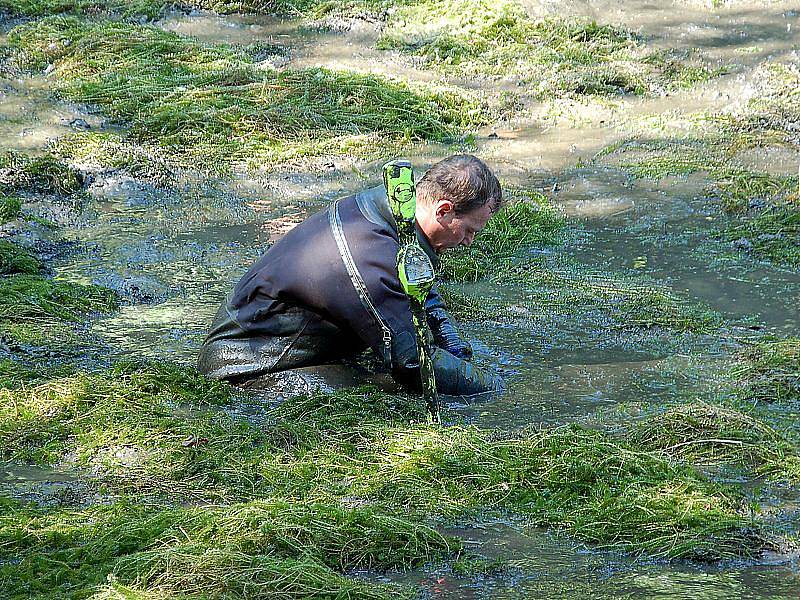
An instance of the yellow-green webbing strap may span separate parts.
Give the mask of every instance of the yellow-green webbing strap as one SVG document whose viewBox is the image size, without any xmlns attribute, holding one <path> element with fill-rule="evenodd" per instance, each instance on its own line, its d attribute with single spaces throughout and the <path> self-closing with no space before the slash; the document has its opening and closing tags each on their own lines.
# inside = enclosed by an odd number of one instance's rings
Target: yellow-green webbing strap
<svg viewBox="0 0 800 600">
<path fill-rule="evenodd" d="M 397 257 L 398 275 L 405 291 L 409 298 L 419 358 L 422 389 L 428 409 L 430 420 L 440 423 L 439 406 L 430 342 L 431 337 L 424 306 L 433 281 L 426 285 L 413 285 L 408 279 L 405 266 L 410 259 L 425 257 L 424 252 L 417 242 L 415 225 L 416 199 L 413 169 L 410 161 L 396 160 L 385 164 L 383 170 L 384 182 L 390 207 L 395 218 L 400 244 Z"/>
</svg>

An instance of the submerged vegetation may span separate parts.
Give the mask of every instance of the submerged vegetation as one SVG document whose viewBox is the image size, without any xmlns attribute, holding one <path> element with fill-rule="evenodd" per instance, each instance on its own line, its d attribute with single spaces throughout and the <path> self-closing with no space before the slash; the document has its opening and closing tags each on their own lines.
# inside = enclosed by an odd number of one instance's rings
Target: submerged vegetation
<svg viewBox="0 0 800 600">
<path fill-rule="evenodd" d="M 488 571 L 497 563 L 471 554 L 461 540 L 440 534 L 442 526 L 511 518 L 516 523 L 559 530 L 581 544 L 653 558 L 701 560 L 749 558 L 785 548 L 770 519 L 755 508 L 754 493 L 714 470 L 793 485 L 800 480 L 798 437 L 755 411 L 800 399 L 799 340 L 762 338 L 742 350 L 720 396 L 649 411 L 606 432 L 575 425 L 528 427 L 511 431 L 470 426 L 445 410 L 448 426 L 429 425 L 421 399 L 362 388 L 281 399 L 251 397 L 168 361 L 115 364 L 85 356 L 92 341 L 81 328 L 88 316 L 115 310 L 120 300 L 109 289 L 48 278 L 35 238 L 22 244 L 0 239 L 0 459 L 70 473 L 67 492 L 5 493 L 0 498 L 0 580 L 7 595 L 61 598 L 413 598 L 415 591 L 358 577 L 356 570 L 437 569 Z M 20 25 L 9 34 L 5 53 L 14 69 L 48 76 L 61 98 L 89 104 L 123 129 L 74 132 L 54 142 L 42 157 L 10 152 L 0 154 L 0 220 L 13 235 L 31 219 L 30 202 L 82 195 L 84 180 L 74 168 L 123 170 L 134 177 L 166 184 L 181 169 L 266 165 L 326 154 L 381 158 L 408 142 L 457 140 L 472 128 L 493 123 L 497 115 L 471 92 L 413 86 L 373 76 L 319 69 L 275 69 L 248 48 L 213 45 L 139 24 L 172 8 L 333 16 L 370 15 L 385 21 L 381 46 L 412 55 L 423 65 L 461 76 L 510 77 L 531 84 L 537 97 L 657 93 L 716 75 L 690 53 L 653 52 L 628 29 L 585 21 L 530 18 L 513 2 L 433 0 L 268 0 L 111 0 L 0 0 L 0 11 L 27 16 L 66 14 Z M 723 317 L 660 283 L 637 276 L 591 269 L 558 251 L 570 235 L 565 217 L 542 194 L 518 191 L 469 248 L 443 257 L 451 305 L 484 320 L 545 316 L 590 325 L 603 335 L 633 338 L 647 328 L 668 339 L 697 339 L 677 332 L 720 334 Z M 734 164 L 737 151 L 764 143 L 796 144 L 795 80 L 793 69 L 769 75 L 782 92 L 766 96 L 745 115 L 715 116 L 715 127 L 733 134 L 729 146 L 708 138 L 622 143 L 601 156 L 641 178 L 706 172 L 713 181 L 707 192 L 731 218 L 720 238 L 778 264 L 798 265 L 797 178 L 757 175 Z M 477 283 L 482 295 L 462 292 Z M 205 232 L 214 237 L 222 218 Z M 137 219 L 151 206 L 136 205 Z M 642 404 L 653 401 L 642 386 Z"/>
<path fill-rule="evenodd" d="M 692 470 L 632 448 L 602 433 L 573 426 L 510 435 L 458 426 L 442 427 L 424 425 L 424 407 L 375 392 L 353 391 L 294 398 L 269 412 L 261 427 L 207 407 L 229 403 L 228 391 L 190 371 L 151 365 L 137 367 L 128 365 L 108 373 L 75 375 L 36 387 L 1 391 L 0 448 L 5 457 L 59 464 L 69 461 L 94 473 L 107 491 L 167 494 L 173 499 L 190 498 L 246 502 L 260 500 L 357 508 L 417 523 L 402 527 L 430 540 L 413 546 L 379 536 L 374 556 L 365 561 L 376 566 L 420 564 L 449 547 L 425 528 L 439 518 L 471 515 L 491 509 L 512 511 L 528 518 L 533 524 L 563 528 L 584 540 L 637 553 L 708 559 L 756 552 L 772 543 L 765 529 L 741 513 L 736 495 L 708 482 Z M 379 547 L 400 544 L 416 556 L 378 552 Z M 166 565 L 171 550 L 159 545 L 152 558 Z M 173 406 L 188 404 L 197 409 L 175 415 Z M 368 553 L 367 546 L 353 545 L 353 552 Z M 383 529 L 377 536 L 399 535 Z"/>
<path fill-rule="evenodd" d="M 525 195 L 512 193 L 512 196 L 520 196 L 502 208 L 490 220 L 486 228 L 477 235 L 472 246 L 445 255 L 443 261 L 443 275 L 446 279 L 460 282 L 475 281 L 485 278 L 504 266 L 508 266 L 520 253 L 533 247 L 550 246 L 558 242 L 563 236 L 565 221 L 563 217 L 544 195 L 534 192 Z"/>
<path fill-rule="evenodd" d="M 793 337 L 781 339 L 767 339 L 749 344 L 740 353 L 738 365 L 734 368 L 732 374 L 738 384 L 739 392 L 744 400 L 769 403 L 800 400 L 800 339 Z"/>
<path fill-rule="evenodd" d="M 132 140 L 157 145 L 209 165 L 248 162 L 261 165 L 321 153 L 356 153 L 368 150 L 381 156 L 402 139 L 439 140 L 458 135 L 467 127 L 487 122 L 488 116 L 480 103 L 449 91 L 419 90 L 375 76 L 333 71 L 319 68 L 281 71 L 259 67 L 245 51 L 223 46 L 208 45 L 152 27 L 113 22 L 90 22 L 57 16 L 17 27 L 8 36 L 17 66 L 37 72 L 50 63 L 55 67 L 51 75 L 62 97 L 95 105 L 107 116 L 129 126 Z"/>
<path fill-rule="evenodd" d="M 675 85 L 685 85 L 713 77 L 717 72 L 703 65 L 687 65 L 684 58 L 661 52 L 647 52 L 638 38 L 631 32 L 611 25 L 600 25 L 592 21 L 546 19 L 533 21 L 518 3 L 507 0 L 493 2 L 478 0 L 463 2 L 452 0 L 428 0 L 401 7 L 391 17 L 379 46 L 385 49 L 397 49 L 420 57 L 424 64 L 454 75 L 480 74 L 517 77 L 526 82 L 534 83 L 536 96 L 547 97 L 574 94 L 614 94 L 621 93 L 644 94 Z"/>
<path fill-rule="evenodd" d="M 21 208 L 21 200 L 17 197 L 0 193 L 0 225 L 4 224 L 17 218 Z"/>
<path fill-rule="evenodd" d="M 403 4 L 404 0 L 305 0 L 0 0 L 0 10 L 16 16 L 27 16 L 31 17 L 64 14 L 129 18 L 141 18 L 156 19 L 170 9 L 185 10 L 195 9 L 212 11 L 220 14 L 235 13 L 246 13 L 292 15 L 300 14 L 318 18 L 328 15 L 376 18 L 382 16 L 388 8 L 398 4 Z"/>
<path fill-rule="evenodd" d="M 628 434 L 627 440 L 636 447 L 659 451 L 695 464 L 734 464 L 749 468 L 758 475 L 767 474 L 774 478 L 800 482 L 800 453 L 797 447 L 787 440 L 773 428 L 754 417 L 734 409 L 702 403 L 691 403 L 674 408 L 644 422 Z"/>
<path fill-rule="evenodd" d="M 722 322 L 719 315 L 655 282 L 593 270 L 569 260 L 556 261 L 549 255 L 548 248 L 564 239 L 565 220 L 543 195 L 533 194 L 530 198 L 513 202 L 501 210 L 476 237 L 472 245 L 445 255 L 442 259 L 442 275 L 447 282 L 466 283 L 485 280 L 506 288 L 511 286 L 524 296 L 524 300 L 515 304 L 530 315 L 588 310 L 601 310 L 610 321 L 607 326 L 623 328 L 657 327 L 681 331 L 708 333 L 717 330 Z M 490 315 L 497 319 L 508 307 L 501 302 L 487 311 L 487 299 L 475 305 L 451 290 L 446 290 L 456 315 L 469 319 L 483 319 Z"/>
<path fill-rule="evenodd" d="M 0 239 L 0 342 L 15 346 L 45 346 L 53 344 L 62 352 L 79 342 L 72 327 L 91 314 L 112 311 L 118 306 L 118 297 L 113 291 L 103 287 L 53 280 L 43 274 L 44 266 L 34 253 L 9 240 Z M 73 198 L 83 193 L 83 183 L 79 173 L 51 155 L 32 156 L 8 151 L 0 154 L 0 190 L 49 198 Z M 21 204 L 15 195 L 16 202 L 9 203 L 16 217 L 19 212 Z"/>
<path fill-rule="evenodd" d="M 800 120 L 800 67 L 794 63 L 784 64 L 769 64 L 761 70 L 757 82 L 758 93 L 736 110 L 697 117 L 692 135 L 680 139 L 628 140 L 614 144 L 599 152 L 595 160 L 621 168 L 636 177 L 656 179 L 702 173 L 711 180 L 706 190 L 706 197 L 717 202 L 726 216 L 726 225 L 717 232 L 717 238 L 738 251 L 746 252 L 756 258 L 795 269 L 800 267 L 800 191 L 798 179 L 795 175 L 778 175 L 756 172 L 742 166 L 740 156 L 751 149 L 784 146 L 791 148 L 800 148 L 800 138 L 797 133 Z"/>
<path fill-rule="evenodd" d="M 79 174 L 52 155 L 32 156 L 11 151 L 0 152 L 0 191 L 7 193 L 25 191 L 31 193 L 65 195 L 74 194 L 82 190 L 83 184 Z"/>
</svg>

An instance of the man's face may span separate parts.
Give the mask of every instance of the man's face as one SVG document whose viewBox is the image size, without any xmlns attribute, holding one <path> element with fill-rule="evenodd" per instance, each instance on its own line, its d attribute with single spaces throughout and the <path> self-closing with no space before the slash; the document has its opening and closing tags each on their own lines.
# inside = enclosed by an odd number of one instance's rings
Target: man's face
<svg viewBox="0 0 800 600">
<path fill-rule="evenodd" d="M 486 203 L 485 205 L 463 214 L 456 214 L 453 210 L 437 214 L 437 220 L 440 227 L 431 240 L 431 244 L 438 253 L 448 249 L 454 248 L 460 245 L 467 246 L 471 245 L 476 234 L 484 228 L 492 215 L 490 204 Z"/>
</svg>

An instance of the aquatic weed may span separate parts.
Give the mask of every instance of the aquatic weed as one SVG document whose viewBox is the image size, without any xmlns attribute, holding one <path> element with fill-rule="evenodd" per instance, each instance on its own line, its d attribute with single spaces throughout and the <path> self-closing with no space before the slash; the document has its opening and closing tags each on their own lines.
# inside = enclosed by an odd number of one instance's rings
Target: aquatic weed
<svg viewBox="0 0 800 600">
<path fill-rule="evenodd" d="M 0 239 L 0 275 L 19 274 L 36 274 L 40 272 L 43 267 L 40 261 L 33 255 L 16 244 L 7 240 Z"/>
<path fill-rule="evenodd" d="M 522 193 L 511 191 L 510 194 L 517 197 L 491 217 L 486 227 L 476 235 L 474 242 L 470 247 L 456 249 L 442 256 L 442 276 L 447 280 L 459 282 L 473 282 L 504 269 L 524 250 L 539 246 L 551 246 L 561 240 L 565 224 L 564 218 L 545 196 L 534 192 L 528 192 L 525 198 Z"/>
<path fill-rule="evenodd" d="M 153 143 L 176 152 L 202 157 L 210 164 L 262 159 L 262 164 L 341 148 L 353 137 L 380 133 L 385 145 L 407 139 L 442 140 L 460 134 L 465 128 L 487 122 L 483 104 L 451 91 L 432 89 L 411 89 L 408 85 L 375 76 L 315 68 L 302 70 L 259 69 L 245 51 L 205 44 L 155 28 L 116 22 L 89 23 L 72 18 L 56 17 L 17 27 L 9 33 L 9 44 L 17 51 L 16 63 L 34 72 L 47 64 L 55 64 L 53 76 L 63 97 L 96 105 L 108 116 L 129 125 L 132 138 Z"/>
<path fill-rule="evenodd" d="M 17 218 L 21 209 L 21 201 L 19 197 L 7 195 L 0 193 L 0 225 L 4 224 Z"/>
<path fill-rule="evenodd" d="M 673 408 L 642 422 L 627 433 L 627 440 L 633 446 L 653 450 L 697 464 L 734 464 L 747 467 L 757 474 L 768 474 L 774 478 L 785 478 L 796 480 L 799 474 L 800 456 L 797 448 L 773 428 L 754 416 L 731 408 L 699 402 L 694 402 Z"/>
<path fill-rule="evenodd" d="M 55 462 L 68 455 L 85 468 L 90 468 L 110 489 L 166 494 L 173 498 L 247 500 L 265 498 L 366 508 L 426 524 L 438 518 L 455 518 L 487 510 L 506 510 L 521 514 L 537 524 L 565 529 L 581 539 L 635 553 L 645 552 L 672 557 L 710 558 L 753 553 L 771 542 L 760 524 L 740 515 L 734 490 L 710 484 L 692 470 L 630 447 L 602 433 L 573 426 L 509 434 L 459 426 L 441 427 L 424 424 L 424 406 L 415 401 L 359 390 L 293 398 L 266 413 L 265 424 L 256 427 L 232 415 L 206 409 L 207 392 L 196 394 L 197 408 L 185 397 L 180 399 L 168 385 L 159 387 L 148 373 L 162 368 L 151 364 L 119 374 L 80 374 L 32 388 L 0 391 L 0 446 L 7 457 Z M 140 376 L 151 382 L 143 389 Z"/>
<path fill-rule="evenodd" d="M 257 598 L 337 597 L 354 595 L 365 598 L 405 597 L 402 588 L 369 584 L 342 575 L 353 568 L 405 568 L 456 552 L 460 545 L 428 527 L 367 508 L 348 508 L 332 505 L 274 500 L 250 502 L 221 507 L 176 507 L 160 503 L 142 503 L 130 497 L 108 505 L 79 509 L 38 509 L 7 503 L 0 511 L 0 556 L 15 555 L 18 560 L 0 566 L 0 572 L 9 590 L 82 595 L 108 580 L 137 588 L 193 598 L 227 593 Z"/>
<path fill-rule="evenodd" d="M 80 174 L 66 165 L 58 159 L 50 155 L 32 156 L 12 151 L 0 152 L 0 191 L 7 193 L 22 191 L 44 194 L 70 195 L 80 192 L 83 186 Z"/>
<path fill-rule="evenodd" d="M 593 21 L 569 19 L 531 19 L 519 4 L 511 1 L 489 2 L 485 0 L 458 2 L 451 0 L 430 0 L 401 6 L 388 20 L 379 48 L 394 49 L 420 57 L 424 64 L 454 75 L 472 75 L 515 76 L 526 82 L 536 83 L 535 94 L 540 97 L 575 95 L 632 93 L 642 95 L 668 85 L 684 86 L 714 76 L 714 71 L 702 65 L 686 65 L 685 58 L 662 52 L 646 53 L 640 40 L 630 31 L 611 25 L 602 25 Z"/>
<path fill-rule="evenodd" d="M 800 339 L 793 337 L 782 338 L 768 339 L 747 343 L 738 355 L 738 364 L 733 368 L 731 375 L 738 385 L 742 399 L 768 403 L 789 401 L 800 399 Z"/>
</svg>

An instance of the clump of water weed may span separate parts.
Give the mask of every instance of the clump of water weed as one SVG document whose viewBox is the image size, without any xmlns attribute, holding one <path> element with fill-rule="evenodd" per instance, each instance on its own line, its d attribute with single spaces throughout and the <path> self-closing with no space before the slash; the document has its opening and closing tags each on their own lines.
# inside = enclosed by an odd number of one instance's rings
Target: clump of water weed
<svg viewBox="0 0 800 600">
<path fill-rule="evenodd" d="M 776 478 L 796 480 L 800 477 L 800 457 L 796 448 L 773 428 L 756 418 L 734 409 L 702 403 L 693 403 L 674 408 L 641 423 L 628 432 L 627 440 L 632 446 L 650 450 L 656 450 L 695 464 L 733 464 L 748 467 L 758 474 L 769 474 Z"/>
<path fill-rule="evenodd" d="M 221 14 L 239 13 L 252 14 L 304 15 L 313 18 L 332 17 L 378 19 L 384 17 L 387 9 L 398 4 L 404 4 L 403 0 L 338 0 L 174 0 L 0 0 L 0 10 L 14 16 L 40 17 L 65 14 L 95 17 L 109 17 L 138 20 L 142 18 L 154 20 L 164 15 L 168 10 L 179 9 L 188 11 L 194 9 L 211 11 Z"/>
<path fill-rule="evenodd" d="M 0 225 L 1 225 L 14 220 L 18 217 L 21 209 L 21 201 L 19 197 L 7 195 L 0 193 Z"/>
<path fill-rule="evenodd" d="M 151 19 L 157 18 L 164 12 L 167 7 L 179 3 L 162 0 L 0 0 L 0 10 L 14 16 L 41 17 L 62 14 L 80 14 L 88 16 L 115 16 L 125 18 L 136 18 L 145 17 Z"/>
<path fill-rule="evenodd" d="M 800 339 L 795 337 L 779 339 L 769 339 L 748 343 L 739 354 L 737 366 L 733 368 L 731 375 L 738 384 L 740 395 L 746 400 L 768 403 L 800 400 Z"/>
<path fill-rule="evenodd" d="M 36 273 L 41 265 L 32 257 L 23 253 L 14 256 L 10 266 L 18 273 L 0 277 L 0 339 L 18 349 L 22 347 L 47 347 L 49 353 L 56 349 L 63 354 L 78 349 L 83 341 L 74 330 L 75 325 L 91 314 L 109 312 L 117 308 L 119 300 L 115 292 L 103 287 L 50 280 Z"/>
<path fill-rule="evenodd" d="M 800 146 L 800 133 L 796 124 L 800 121 L 800 62 L 781 63 L 768 63 L 758 71 L 757 91 L 741 110 L 715 116 L 724 133 L 734 138 L 740 147 L 762 146 L 776 144 L 787 144 L 795 147 Z"/>
<path fill-rule="evenodd" d="M 551 246 L 562 239 L 565 222 L 564 218 L 545 196 L 534 192 L 529 192 L 523 198 L 521 193 L 516 194 L 517 198 L 503 208 L 491 218 L 486 227 L 476 237 L 472 246 L 450 252 L 442 258 L 442 276 L 448 280 L 460 282 L 472 282 L 482 279 L 497 271 L 499 265 L 508 265 L 521 251 L 540 246 Z"/>
<path fill-rule="evenodd" d="M 69 321 L 77 321 L 89 314 L 114 311 L 118 305 L 118 297 L 112 290 L 98 286 L 50 280 L 37 275 L 16 275 L 11 277 L 0 278 L 0 320 L 27 321 L 54 319 Z"/>
<path fill-rule="evenodd" d="M 644 94 L 672 85 L 683 86 L 713 77 L 717 72 L 702 65 L 687 65 L 678 57 L 665 52 L 647 52 L 638 38 L 625 29 L 592 21 L 556 19 L 530 19 L 520 5 L 512 1 L 471 0 L 465 3 L 452 0 L 429 0 L 401 7 L 391 17 L 379 45 L 382 49 L 397 49 L 421 58 L 424 64 L 454 75 L 464 76 L 477 74 L 518 77 L 523 81 L 536 83 L 535 93 L 540 98 L 576 94 Z"/>
<path fill-rule="evenodd" d="M 654 282 L 595 271 L 571 261 L 554 264 L 550 257 L 537 251 L 564 240 L 565 220 L 548 202 L 544 196 L 534 195 L 531 200 L 513 202 L 492 218 L 470 247 L 453 251 L 442 256 L 442 276 L 445 281 L 461 283 L 486 280 L 505 288 L 512 286 L 524 299 L 515 305 L 529 315 L 541 315 L 545 313 L 574 312 L 577 308 L 602 311 L 616 327 L 658 327 L 681 331 L 707 333 L 717 330 L 722 323 L 720 315 Z M 473 319 L 486 317 L 488 302 L 481 308 L 445 285 L 443 290 L 457 316 Z M 487 310 L 496 318 L 509 307 L 501 302 Z"/>
<path fill-rule="evenodd" d="M 202 409 L 209 402 L 220 403 L 224 398 L 201 377 L 186 370 L 187 381 L 179 398 L 174 387 L 159 385 L 161 366 L 149 365 L 116 373 L 80 374 L 40 386 L 0 392 L 0 447 L 5 457 L 60 463 L 67 455 L 115 489 L 168 494 L 173 498 L 290 499 L 295 502 L 370 508 L 385 514 L 426 524 L 441 518 L 454 518 L 489 510 L 511 511 L 525 516 L 534 524 L 565 529 L 580 539 L 636 553 L 708 559 L 756 553 L 770 544 L 762 524 L 742 516 L 732 489 L 710 484 L 694 471 L 635 449 L 600 432 L 573 426 L 511 435 L 468 427 L 443 427 L 424 424 L 424 408 L 417 401 L 357 390 L 295 398 L 269 411 L 260 427 L 223 412 Z"/>
<path fill-rule="evenodd" d="M 29 252 L 21 248 L 16 244 L 9 241 L 0 239 L 0 275 L 19 274 L 34 274 L 39 273 L 42 269 L 42 265 L 40 261 Z"/>
<path fill-rule="evenodd" d="M 130 499 L 80 510 L 38 509 L 7 502 L 0 509 L 0 557 L 15 556 L 15 561 L 5 561 L 0 570 L 7 591 L 18 593 L 85 595 L 109 580 L 141 591 L 193 598 L 227 596 L 255 598 L 351 597 L 380 599 L 406 597 L 408 592 L 398 587 L 371 584 L 342 575 L 356 568 L 382 569 L 415 567 L 459 551 L 460 544 L 423 525 L 369 508 L 347 508 L 339 505 L 277 500 L 249 502 L 222 507 L 187 508 L 155 503 L 135 503 Z"/>
<path fill-rule="evenodd" d="M 800 268 L 800 199 L 797 194 L 798 181 L 797 177 L 778 177 L 764 174 L 738 173 L 725 180 L 716 183 L 712 192 L 719 194 L 722 208 L 731 216 L 731 221 L 721 234 L 722 239 L 734 244 L 736 248 L 747 251 L 757 257 L 765 259 L 777 264 Z"/>
<path fill-rule="evenodd" d="M 70 195 L 82 190 L 82 181 L 79 174 L 55 157 L 49 155 L 31 156 L 12 151 L 0 152 L 0 191 L 8 193 L 23 191 L 45 194 Z"/>
<path fill-rule="evenodd" d="M 101 132 L 81 132 L 59 138 L 51 146 L 51 150 L 54 154 L 91 169 L 122 169 L 133 177 L 149 181 L 157 185 L 166 185 L 174 180 L 177 173 L 193 166 L 190 160 L 181 160 L 159 145 L 145 142 L 137 142 L 115 133 Z"/>
<path fill-rule="evenodd" d="M 433 89 L 413 90 L 405 84 L 370 75 L 315 69 L 275 71 L 258 68 L 245 51 L 223 46 L 204 45 L 192 39 L 155 28 L 115 22 L 90 23 L 71 18 L 56 17 L 17 27 L 8 34 L 9 44 L 14 48 L 16 65 L 36 72 L 51 63 L 60 96 L 94 105 L 110 117 L 129 126 L 133 139 L 159 145 L 174 152 L 204 159 L 197 164 L 224 164 L 247 162 L 263 165 L 330 152 L 353 152 L 350 142 L 366 135 L 374 136 L 371 152 L 384 155 L 390 145 L 405 140 L 442 140 L 460 134 L 465 128 L 488 122 L 484 104 L 457 93 Z"/>
</svg>

